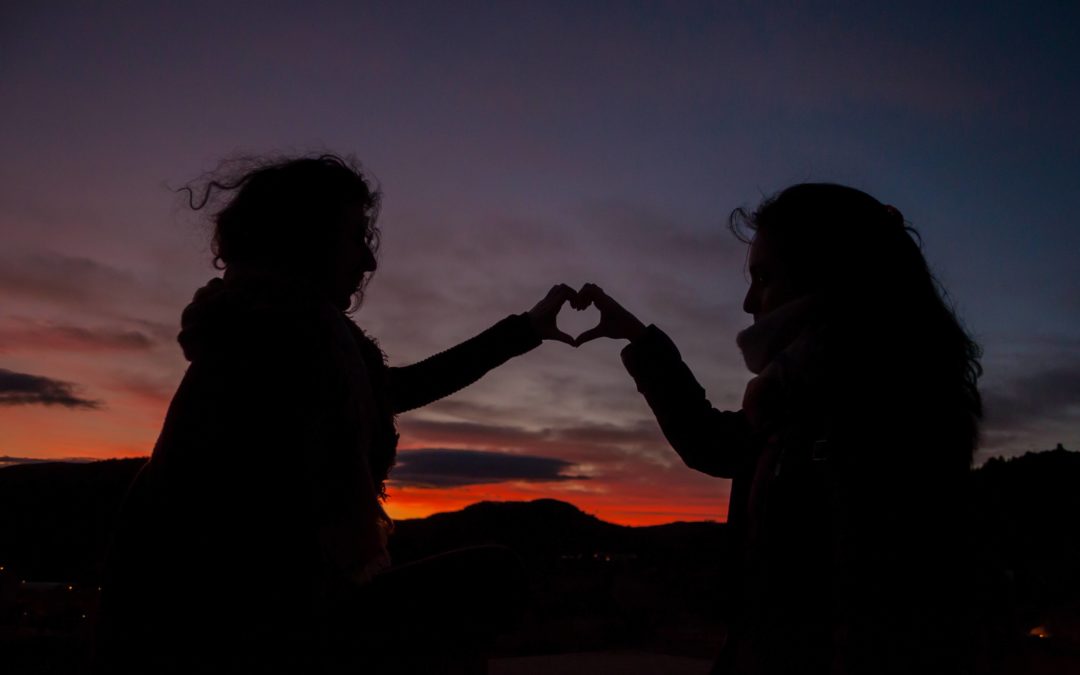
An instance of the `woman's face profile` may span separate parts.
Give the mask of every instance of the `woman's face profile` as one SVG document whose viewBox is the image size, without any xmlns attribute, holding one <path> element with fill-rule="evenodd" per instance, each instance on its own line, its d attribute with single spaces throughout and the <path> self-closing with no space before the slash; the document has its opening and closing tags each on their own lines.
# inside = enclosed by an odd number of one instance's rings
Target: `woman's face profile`
<svg viewBox="0 0 1080 675">
<path fill-rule="evenodd" d="M 775 247 L 768 238 L 758 234 L 751 243 L 748 256 L 748 268 L 751 284 L 744 299 L 743 310 L 747 313 L 753 315 L 755 321 L 789 301 L 799 296 L 791 281 L 788 273 L 778 256 Z"/>
<path fill-rule="evenodd" d="M 376 259 L 368 241 L 368 217 L 363 206 L 354 204 L 346 207 L 344 215 L 337 230 L 337 240 L 334 249 L 335 254 L 331 264 L 331 277 L 333 301 L 341 309 L 347 309 L 351 303 L 352 296 L 361 285 L 365 275 L 375 271 L 377 267 Z"/>
</svg>

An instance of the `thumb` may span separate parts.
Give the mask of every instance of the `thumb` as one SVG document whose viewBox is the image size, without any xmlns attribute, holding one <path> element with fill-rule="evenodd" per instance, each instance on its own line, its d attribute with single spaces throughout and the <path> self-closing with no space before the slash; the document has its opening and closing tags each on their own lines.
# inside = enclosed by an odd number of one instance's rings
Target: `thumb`
<svg viewBox="0 0 1080 675">
<path fill-rule="evenodd" d="M 596 326 L 596 327 L 589 329 L 578 335 L 574 342 L 575 346 L 580 346 L 597 338 L 606 336 L 601 326 Z"/>
<path fill-rule="evenodd" d="M 576 347 L 577 345 L 574 338 L 562 331 L 557 329 L 544 337 L 547 339 L 557 341 Z"/>
</svg>

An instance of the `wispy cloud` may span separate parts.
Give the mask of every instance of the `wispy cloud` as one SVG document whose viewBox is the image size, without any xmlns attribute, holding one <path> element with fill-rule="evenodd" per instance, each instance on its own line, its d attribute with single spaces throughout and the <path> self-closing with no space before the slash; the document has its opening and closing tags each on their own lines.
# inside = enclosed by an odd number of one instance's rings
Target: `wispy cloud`
<svg viewBox="0 0 1080 675">
<path fill-rule="evenodd" d="M 537 441 L 537 433 L 521 427 L 464 421 L 443 421 L 412 417 L 399 421 L 399 427 L 403 435 L 417 442 L 450 442 L 477 447 L 518 447 L 530 445 Z"/>
<path fill-rule="evenodd" d="M 1080 414 L 1080 361 L 1054 369 L 1040 371 L 1021 376 L 985 392 L 984 397 L 987 414 L 987 427 L 992 430 L 1014 430 L 1030 429 L 1048 421 Z"/>
<path fill-rule="evenodd" d="M 101 407 L 101 402 L 81 397 L 76 392 L 77 386 L 71 383 L 40 376 L 16 372 L 0 368 L 0 406 L 35 405 L 55 405 L 71 408 L 96 409 Z"/>
<path fill-rule="evenodd" d="M 623 425 L 579 422 L 575 424 L 535 428 L 472 422 L 435 420 L 413 418 L 401 422 L 402 440 L 408 444 L 435 444 L 528 454 L 542 454 L 575 464 L 590 466 L 590 476 L 613 475 L 623 470 L 628 460 L 641 460 L 651 466 L 669 467 L 675 460 L 654 420 L 636 420 Z"/>
<path fill-rule="evenodd" d="M 452 438 L 456 443 L 487 447 L 518 448 L 530 446 L 542 442 L 579 444 L 583 446 L 601 445 L 633 447 L 665 442 L 658 427 L 652 420 L 637 421 L 624 425 L 601 423 L 592 424 L 580 423 L 575 425 L 534 429 L 517 426 L 503 425 L 466 421 L 450 421 L 413 418 L 400 422 L 402 432 L 417 440 L 444 439 Z"/>
<path fill-rule="evenodd" d="M 88 327 L 30 320 L 17 320 L 12 326 L 0 326 L 0 352 L 23 350 L 43 351 L 49 350 L 80 352 L 144 351 L 154 346 L 155 340 L 142 331 L 115 327 Z"/>
<path fill-rule="evenodd" d="M 41 252 L 17 258 L 0 259 L 0 288 L 8 293 L 60 303 L 83 302 L 93 299 L 104 293 L 121 293 L 128 296 L 135 280 L 131 275 L 94 260 L 85 257 L 69 256 L 51 252 Z"/>
<path fill-rule="evenodd" d="M 398 454 L 397 463 L 391 475 L 392 481 L 401 486 L 442 488 L 508 482 L 554 482 L 581 479 L 586 477 L 566 473 L 574 466 L 571 462 L 554 458 L 460 449 L 420 449 L 403 451 Z"/>
</svg>

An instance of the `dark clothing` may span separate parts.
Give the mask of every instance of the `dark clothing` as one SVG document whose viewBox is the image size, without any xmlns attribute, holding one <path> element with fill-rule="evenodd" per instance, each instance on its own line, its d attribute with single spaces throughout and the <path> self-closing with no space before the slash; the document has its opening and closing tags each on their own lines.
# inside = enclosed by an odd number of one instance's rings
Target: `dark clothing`
<svg viewBox="0 0 1080 675">
<path fill-rule="evenodd" d="M 132 486 L 121 515 L 105 575 L 98 668 L 107 672 L 243 672 L 269 665 L 311 673 L 312 656 L 338 603 L 386 566 L 385 539 L 391 524 L 379 504 L 380 474 L 390 466 L 396 441 L 392 414 L 426 404 L 457 391 L 509 359 L 541 343 L 525 315 L 510 316 L 474 338 L 410 367 L 387 368 L 378 350 L 338 310 L 297 288 L 217 284 L 208 285 L 186 313 L 181 341 L 191 364 L 173 399 L 152 456 Z M 385 610 L 373 606 L 365 609 L 374 618 Z"/>
<path fill-rule="evenodd" d="M 524 612 L 527 589 L 524 570 L 518 557 L 507 547 L 488 545 L 453 550 L 405 564 L 395 566 L 344 596 L 328 622 L 324 652 L 329 672 L 388 675 L 450 672 L 487 673 L 486 660 L 496 636 L 517 626 Z M 371 616 L 371 607 L 379 608 L 379 615 Z"/>
<path fill-rule="evenodd" d="M 852 382 L 840 379 L 805 392 L 786 409 L 783 423 L 757 434 L 743 411 L 725 412 L 714 409 L 669 337 L 652 325 L 644 336 L 623 350 L 623 362 L 655 414 L 665 436 L 688 466 L 712 476 L 732 479 L 728 520 L 734 547 L 725 576 L 727 636 L 714 672 L 725 674 L 967 673 L 963 614 L 964 578 L 961 519 L 964 472 L 936 469 L 921 460 L 935 449 L 933 415 L 912 416 L 920 407 L 898 407 L 910 393 L 868 396 L 865 389 L 854 389 L 852 398 L 842 399 Z M 847 401 L 837 414 L 837 400 Z"/>
</svg>

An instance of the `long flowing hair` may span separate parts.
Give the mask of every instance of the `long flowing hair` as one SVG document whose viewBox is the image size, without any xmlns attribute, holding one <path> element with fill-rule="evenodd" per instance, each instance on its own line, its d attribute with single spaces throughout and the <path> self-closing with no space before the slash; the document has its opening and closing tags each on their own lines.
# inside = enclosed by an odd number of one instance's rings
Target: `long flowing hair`
<svg viewBox="0 0 1080 675">
<path fill-rule="evenodd" d="M 968 464 L 978 441 L 978 424 L 983 412 L 977 381 L 981 374 L 980 349 L 958 319 L 944 289 L 931 272 L 922 252 L 922 239 L 898 210 L 859 190 L 829 183 L 796 184 L 763 201 L 755 210 L 735 209 L 728 220 L 731 231 L 747 244 L 755 237 L 766 237 L 795 287 L 822 298 L 843 350 L 836 360 L 842 369 L 842 360 L 858 361 L 846 370 L 883 400 L 935 408 L 935 422 L 946 421 L 949 444 L 956 460 Z"/>
</svg>

